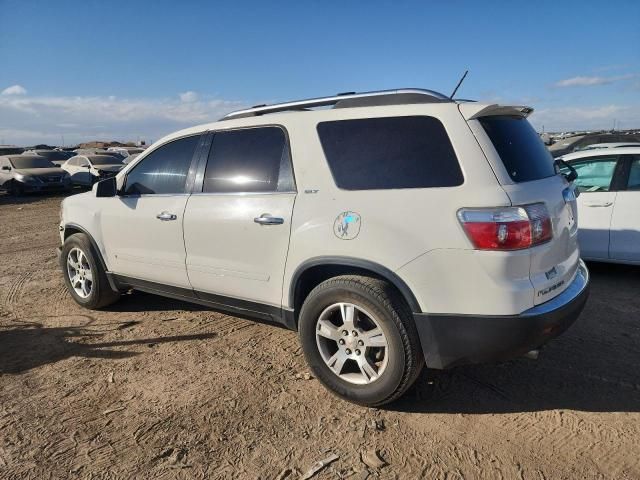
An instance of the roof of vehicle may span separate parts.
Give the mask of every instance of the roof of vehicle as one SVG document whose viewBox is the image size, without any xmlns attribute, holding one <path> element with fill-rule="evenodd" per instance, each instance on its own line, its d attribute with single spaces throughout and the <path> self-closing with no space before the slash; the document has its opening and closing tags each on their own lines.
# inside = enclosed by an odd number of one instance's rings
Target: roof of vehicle
<svg viewBox="0 0 640 480">
<path fill-rule="evenodd" d="M 116 163 L 122 163 L 122 157 L 118 157 L 114 155 L 110 155 L 106 154 L 108 155 L 78 155 L 78 156 L 87 158 L 90 160 L 94 160 L 97 158 L 113 158 L 113 161 L 114 159 Z"/>
<path fill-rule="evenodd" d="M 270 105 L 258 105 L 254 107 L 229 113 L 217 122 L 198 125 L 172 133 L 160 139 L 149 148 L 145 150 L 144 155 L 163 143 L 180 137 L 197 134 L 207 130 L 250 127 L 252 126 L 285 123 L 292 120 L 292 115 L 314 115 L 325 118 L 333 111 L 337 117 L 344 117 L 337 112 L 357 108 L 395 108 L 404 106 L 433 105 L 433 108 L 457 108 L 468 119 L 491 115 L 515 115 L 526 117 L 534 110 L 530 107 L 492 104 L 460 99 L 452 99 L 439 92 L 422 89 L 409 88 L 405 89 L 387 90 L 359 93 L 349 92 L 332 96 L 293 101 Z"/>
<path fill-rule="evenodd" d="M 582 150 L 587 150 L 603 148 L 623 148 L 640 146 L 640 142 L 613 142 L 611 143 L 605 143 L 593 144 L 586 147 Z"/>
<path fill-rule="evenodd" d="M 640 146 L 636 147 L 622 147 L 614 152 L 611 151 L 611 149 L 595 149 L 583 150 L 566 154 L 557 158 L 566 161 L 571 161 L 591 157 L 600 156 L 608 154 L 610 155 L 629 154 L 640 155 Z"/>
</svg>

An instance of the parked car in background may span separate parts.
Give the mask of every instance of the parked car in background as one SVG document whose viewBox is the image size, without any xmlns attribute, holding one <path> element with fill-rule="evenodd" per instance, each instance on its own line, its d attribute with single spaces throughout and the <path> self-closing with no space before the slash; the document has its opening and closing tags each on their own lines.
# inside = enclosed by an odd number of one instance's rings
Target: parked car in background
<svg viewBox="0 0 640 480">
<path fill-rule="evenodd" d="M 78 155 L 71 158 L 62 165 L 62 169 L 68 172 L 74 185 L 91 186 L 96 182 L 116 175 L 124 166 L 122 158 L 116 155 L 106 155 L 106 151 L 104 155 Z"/>
<path fill-rule="evenodd" d="M 25 155 L 38 155 L 43 157 L 55 164 L 60 166 L 64 163 L 70 158 L 76 155 L 75 153 L 58 150 L 43 150 L 40 149 L 36 150 L 28 150 L 22 153 Z"/>
<path fill-rule="evenodd" d="M 128 156 L 124 158 L 123 162 L 126 164 L 128 164 L 135 160 L 140 154 L 141 153 L 133 153 Z"/>
<path fill-rule="evenodd" d="M 121 293 L 137 289 L 201 304 L 233 314 L 276 322 L 298 331 L 303 353 L 315 377 L 340 397 L 363 405 L 379 406 L 400 397 L 418 377 L 423 366 L 442 369 L 466 363 L 504 360 L 534 351 L 564 331 L 577 319 L 588 297 L 589 274 L 579 255 L 571 175 L 559 175 L 544 144 L 527 120 L 532 108 L 457 101 L 434 91 L 411 89 L 342 95 L 253 108 L 229 114 L 218 122 L 186 129 L 161 139 L 115 177 L 99 182 L 93 191 L 69 197 L 62 202 L 60 264 L 68 291 L 77 303 L 87 308 L 100 308 L 117 301 Z"/>
<path fill-rule="evenodd" d="M 23 148 L 12 145 L 0 145 L 0 156 L 11 155 L 18 155 L 24 152 L 25 149 Z"/>
<path fill-rule="evenodd" d="M 619 142 L 630 143 L 640 141 L 640 138 L 634 135 L 603 133 L 597 134 L 577 135 L 559 140 L 548 148 L 554 158 L 570 153 L 584 149 L 589 146 L 594 144 L 613 143 L 621 143 Z"/>
<path fill-rule="evenodd" d="M 28 192 L 53 191 L 71 191 L 72 185 L 69 174 L 53 163 L 45 158 L 37 155 L 15 155 L 11 156 L 0 156 L 0 187 L 11 192 L 12 194 L 17 195 Z"/>
<path fill-rule="evenodd" d="M 143 152 L 145 148 L 135 147 L 110 147 L 106 150 L 109 152 L 114 152 L 120 154 L 125 158 L 133 154 L 139 154 Z"/>
<path fill-rule="evenodd" d="M 577 171 L 578 177 L 574 182 L 578 189 L 579 239 L 581 254 L 584 259 L 605 262 L 640 264 L 640 147 L 623 147 L 581 151 L 560 157 Z"/>
<path fill-rule="evenodd" d="M 580 151 L 611 148 L 637 147 L 640 147 L 640 142 L 615 142 L 613 143 L 603 143 L 590 145 L 579 150 Z"/>
<path fill-rule="evenodd" d="M 109 155 L 118 157 L 122 159 L 124 157 L 121 153 L 117 152 L 109 152 L 103 148 L 82 148 L 74 150 L 75 155 Z"/>
</svg>

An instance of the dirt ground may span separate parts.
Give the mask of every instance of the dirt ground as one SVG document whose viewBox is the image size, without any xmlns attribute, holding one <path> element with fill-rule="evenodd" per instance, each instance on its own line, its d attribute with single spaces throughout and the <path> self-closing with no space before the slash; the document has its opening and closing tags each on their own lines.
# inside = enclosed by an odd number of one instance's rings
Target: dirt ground
<svg viewBox="0 0 640 480">
<path fill-rule="evenodd" d="M 582 317 L 566 334 L 549 344 L 537 361 L 521 359 L 504 364 L 463 367 L 444 372 L 426 371 L 403 399 L 383 409 L 366 409 L 338 400 L 308 375 L 295 333 L 139 292 L 126 296 L 107 311 L 93 312 L 78 307 L 66 293 L 56 261 L 58 212 L 61 196 L 29 196 L 19 201 L 0 193 L 0 478 L 200 478 L 297 479 L 317 461 L 335 454 L 339 458 L 315 475 L 314 479 L 344 478 L 453 479 L 489 478 L 516 479 L 640 478 L 640 268 L 592 265 L 592 293 Z M 376 469 L 362 462 L 376 450 L 388 465 Z"/>
</svg>

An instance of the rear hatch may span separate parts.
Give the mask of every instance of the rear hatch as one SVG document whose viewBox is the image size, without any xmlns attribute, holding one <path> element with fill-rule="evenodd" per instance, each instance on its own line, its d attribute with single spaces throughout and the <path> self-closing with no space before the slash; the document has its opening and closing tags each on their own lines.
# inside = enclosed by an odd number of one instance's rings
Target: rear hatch
<svg viewBox="0 0 640 480">
<path fill-rule="evenodd" d="M 579 264 L 579 249 L 577 239 L 577 208 L 573 188 L 562 175 L 556 174 L 553 159 L 536 132 L 525 117 L 533 110 L 527 107 L 483 106 L 463 103 L 460 109 L 481 146 L 499 181 L 514 206 L 524 206 L 541 203 L 545 205 L 551 219 L 553 235 L 550 241 L 530 248 L 530 277 L 534 290 L 534 304 L 538 305 L 552 299 L 568 287 L 575 275 Z"/>
</svg>

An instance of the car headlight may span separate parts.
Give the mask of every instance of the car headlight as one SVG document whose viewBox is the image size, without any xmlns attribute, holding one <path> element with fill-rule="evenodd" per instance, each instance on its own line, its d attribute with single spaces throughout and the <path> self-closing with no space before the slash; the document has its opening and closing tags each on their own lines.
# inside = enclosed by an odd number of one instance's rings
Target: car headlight
<svg viewBox="0 0 640 480">
<path fill-rule="evenodd" d="M 37 183 L 37 180 L 35 178 L 28 175 L 16 174 L 14 178 L 18 181 L 20 182 L 29 183 L 34 184 L 32 183 Z"/>
</svg>

